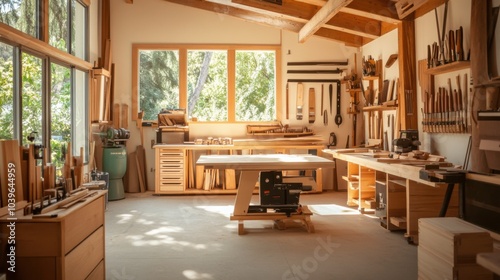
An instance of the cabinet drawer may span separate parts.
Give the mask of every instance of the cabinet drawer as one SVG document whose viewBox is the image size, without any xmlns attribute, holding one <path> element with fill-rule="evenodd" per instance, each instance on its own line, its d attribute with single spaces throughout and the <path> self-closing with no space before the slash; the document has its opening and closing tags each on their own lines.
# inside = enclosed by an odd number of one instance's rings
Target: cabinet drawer
<svg viewBox="0 0 500 280">
<path fill-rule="evenodd" d="M 63 236 L 65 236 L 64 245 L 64 253 L 66 254 L 86 238 L 93 232 L 104 224 L 104 209 L 105 205 L 104 196 L 101 196 L 90 203 L 89 203 L 80 210 L 70 214 L 66 219 L 63 231 Z"/>
<path fill-rule="evenodd" d="M 160 182 L 178 182 L 182 183 L 184 177 L 181 175 L 164 175 L 159 177 Z"/>
<path fill-rule="evenodd" d="M 181 157 L 184 155 L 183 150 L 177 150 L 165 149 L 161 149 L 157 152 L 159 152 L 159 157 Z"/>
<path fill-rule="evenodd" d="M 104 258 L 104 230 L 102 226 L 87 238 L 66 256 L 64 271 L 66 279 L 85 279 L 99 264 Z"/>
<path fill-rule="evenodd" d="M 160 172 L 164 170 L 182 170 L 184 166 L 183 165 L 182 163 L 160 163 L 159 168 L 160 168 Z"/>
<path fill-rule="evenodd" d="M 183 181 L 182 179 L 173 179 L 171 180 L 162 180 L 159 182 L 158 183 L 157 189 L 161 192 L 162 191 L 182 191 L 184 190 Z"/>
<path fill-rule="evenodd" d="M 175 165 L 182 166 L 184 161 L 183 160 L 182 158 L 160 158 L 158 161 L 158 162 L 161 168 L 162 165 Z"/>
</svg>

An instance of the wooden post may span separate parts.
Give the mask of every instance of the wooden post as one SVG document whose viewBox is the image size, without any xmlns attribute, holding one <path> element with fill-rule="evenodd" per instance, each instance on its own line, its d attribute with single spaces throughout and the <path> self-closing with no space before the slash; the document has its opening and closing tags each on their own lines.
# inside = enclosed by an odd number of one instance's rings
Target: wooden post
<svg viewBox="0 0 500 280">
<path fill-rule="evenodd" d="M 400 89 L 398 98 L 399 102 L 399 110 L 400 114 L 399 118 L 402 130 L 411 129 L 417 129 L 418 116 L 416 92 L 416 66 L 415 43 L 415 24 L 412 18 L 409 20 L 402 20 L 398 25 L 398 46 L 399 52 L 398 56 L 399 66 L 399 73 Z"/>
<path fill-rule="evenodd" d="M 487 34 L 487 18 L 488 10 L 491 6 L 491 1 L 471 1 L 471 8 L 470 42 L 474 42 L 471 46 L 471 72 L 474 82 L 472 108 L 471 112 L 473 121 L 471 125 L 472 126 L 471 165 L 471 170 L 478 172 L 489 172 L 486 160 L 485 153 L 479 150 L 480 139 L 479 136 L 479 130 L 477 124 L 477 119 L 474 115 L 477 111 L 485 109 L 485 88 L 477 86 L 488 81 L 488 57 Z"/>
</svg>

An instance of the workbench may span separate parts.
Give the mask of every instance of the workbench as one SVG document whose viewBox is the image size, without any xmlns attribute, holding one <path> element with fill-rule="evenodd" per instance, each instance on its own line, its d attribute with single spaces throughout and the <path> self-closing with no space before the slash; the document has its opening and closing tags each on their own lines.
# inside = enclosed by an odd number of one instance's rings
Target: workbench
<svg viewBox="0 0 500 280">
<path fill-rule="evenodd" d="M 381 225 L 388 230 L 402 230 L 406 231 L 405 235 L 409 243 L 418 243 L 418 218 L 438 217 L 444 201 L 448 187 L 447 183 L 433 182 L 421 179 L 419 174 L 425 163 L 418 160 L 402 160 L 386 158 L 381 159 L 363 152 L 357 153 L 353 150 L 335 150 L 327 149 L 322 152 L 331 154 L 335 160 L 345 160 L 348 166 L 347 175 L 343 179 L 348 182 L 347 199 L 347 206 L 357 206 L 361 212 L 368 210 L 374 211 L 381 221 Z M 459 203 L 457 187 L 453 192 L 447 207 L 446 216 L 458 217 Z"/>
<path fill-rule="evenodd" d="M 219 183 L 224 187 L 215 187 L 209 182 L 207 174 L 212 174 L 210 170 L 199 165 L 195 167 L 195 163 L 199 155 L 222 154 L 228 155 L 274 153 L 285 154 L 304 152 L 310 154 L 312 150 L 316 155 L 320 155 L 324 145 L 311 140 L 305 140 L 305 136 L 300 139 L 295 138 L 276 140 L 233 140 L 233 143 L 224 145 L 216 144 L 163 144 L 154 145 L 155 153 L 155 195 L 182 194 L 234 194 L 237 190 L 237 175 L 234 169 L 225 169 L 224 173 L 219 176 L 224 179 Z M 321 193 L 323 189 L 323 179 L 316 174 L 315 180 L 315 188 L 310 192 L 317 193 Z M 314 174 L 306 174 L 311 180 Z"/>
<path fill-rule="evenodd" d="M 334 165 L 333 161 L 314 155 L 296 155 L 274 154 L 269 154 L 265 155 L 203 155 L 197 160 L 196 164 L 212 169 L 232 169 L 241 171 L 239 186 L 236 195 L 233 213 L 231 214 L 230 219 L 238 221 L 238 234 L 244 234 L 244 228 L 243 222 L 246 220 L 274 220 L 297 219 L 302 221 L 309 232 L 313 232 L 314 228 L 310 219 L 312 213 L 308 211 L 307 207 L 303 205 L 303 212 L 298 214 L 292 214 L 289 218 L 283 213 L 248 213 L 251 198 L 261 171 L 300 170 L 316 170 L 318 178 L 321 178 L 322 168 L 330 168 Z"/>
<path fill-rule="evenodd" d="M 106 190 L 95 190 L 89 192 L 87 196 L 79 200 L 69 208 L 62 208 L 40 215 L 24 214 L 23 208 L 10 214 L 0 217 L 1 253 L 1 273 L 7 272 L 8 279 L 48 279 L 52 280 L 77 279 L 105 279 L 105 233 L 104 224 L 105 198 Z M 8 271 L 14 265 L 15 272 Z M 11 257 L 12 251 L 16 254 L 14 258 Z M 15 249 L 10 247 L 15 241 Z M 13 263 L 7 263 L 10 259 Z"/>
</svg>

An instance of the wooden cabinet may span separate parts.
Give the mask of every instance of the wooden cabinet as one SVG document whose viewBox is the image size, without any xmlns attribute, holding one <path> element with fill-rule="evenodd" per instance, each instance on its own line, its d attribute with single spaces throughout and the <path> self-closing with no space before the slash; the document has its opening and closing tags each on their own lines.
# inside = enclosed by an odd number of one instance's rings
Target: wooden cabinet
<svg viewBox="0 0 500 280">
<path fill-rule="evenodd" d="M 363 212 L 367 209 L 375 210 L 375 170 L 350 162 L 348 164 L 348 174 L 347 178 L 348 186 L 348 197 L 347 206 L 358 206 L 359 211 Z"/>
<path fill-rule="evenodd" d="M 389 230 L 403 230 L 407 228 L 406 207 L 407 203 L 406 198 L 406 179 L 383 172 L 377 171 L 376 174 L 377 179 L 376 182 L 376 214 L 380 219 L 382 226 Z"/>
<path fill-rule="evenodd" d="M 155 193 L 158 194 L 163 194 L 175 191 L 184 191 L 186 184 L 186 164 L 185 166 L 186 152 L 184 149 L 157 148 L 156 153 L 155 170 L 156 168 Z"/>
<path fill-rule="evenodd" d="M 104 225 L 105 195 L 106 191 L 94 191 L 95 195 L 87 198 L 82 202 L 78 203 L 70 208 L 60 211 L 53 217 L 35 218 L 31 215 L 24 216 L 21 210 L 16 213 L 15 219 L 11 216 L 0 217 L 0 233 L 2 237 L 1 244 L 7 245 L 7 236 L 12 236 L 15 243 L 15 272 L 13 273 L 7 270 L 10 266 L 5 259 L 10 251 L 9 246 L 2 246 L 2 272 L 7 272 L 7 279 L 72 279 L 105 279 L 105 232 Z M 12 223 L 16 224 L 14 228 L 6 227 Z"/>
</svg>

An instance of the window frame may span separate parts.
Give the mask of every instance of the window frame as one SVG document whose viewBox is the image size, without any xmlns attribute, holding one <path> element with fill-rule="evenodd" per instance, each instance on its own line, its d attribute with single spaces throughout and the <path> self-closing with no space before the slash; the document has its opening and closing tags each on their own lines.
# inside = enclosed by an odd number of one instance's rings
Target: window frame
<svg viewBox="0 0 500 280">
<path fill-rule="evenodd" d="M 200 44 L 132 44 L 132 51 L 132 120 L 137 121 L 140 112 L 139 99 L 139 52 L 142 50 L 179 50 L 179 108 L 187 108 L 188 104 L 187 73 L 187 54 L 189 50 L 223 50 L 227 51 L 228 61 L 228 117 L 227 121 L 205 121 L 202 123 L 219 123 L 223 124 L 230 123 L 274 123 L 277 121 L 236 121 L 235 104 L 236 100 L 235 96 L 236 92 L 235 86 L 236 58 L 236 51 L 275 51 L 275 107 L 276 117 L 279 122 L 281 116 L 282 98 L 282 94 L 281 45 L 271 45 L 267 44 L 257 45 L 236 45 Z M 149 122 L 157 120 L 142 120 Z"/>
<path fill-rule="evenodd" d="M 88 148 L 90 136 L 90 125 L 88 113 L 91 95 L 91 79 L 93 71 L 93 66 L 88 60 L 89 52 L 89 16 L 90 0 L 73 0 L 83 5 L 86 10 L 85 15 L 85 58 L 80 58 L 68 52 L 55 48 L 48 43 L 48 35 L 47 24 L 43 24 L 48 20 L 47 14 L 48 10 L 48 0 L 40 0 L 38 8 L 38 18 L 39 24 L 38 39 L 15 28 L 4 23 L 0 22 L 0 41 L 14 48 L 14 82 L 13 110 L 14 118 L 14 134 L 12 139 L 17 139 L 22 143 L 21 137 L 25 137 L 22 133 L 22 116 L 21 112 L 22 88 L 21 61 L 23 52 L 39 57 L 42 61 L 43 66 L 42 83 L 42 130 L 39 134 L 43 135 L 41 142 L 46 147 L 50 147 L 50 141 L 51 135 L 50 126 L 51 116 L 49 107 L 51 94 L 50 89 L 50 64 L 54 63 L 70 69 L 71 73 L 70 85 L 71 89 L 71 125 L 72 133 L 71 137 L 72 151 L 75 155 L 79 154 L 80 149 L 74 145 L 75 141 L 74 128 L 75 123 L 74 106 L 80 106 L 74 103 L 76 95 L 80 93 L 75 90 L 75 73 L 77 70 L 85 73 L 85 87 L 82 98 L 86 101 L 82 108 L 85 112 L 84 126 L 85 128 L 85 158 L 84 163 L 87 163 L 89 153 Z M 51 162 L 50 157 L 44 161 Z M 64 0 L 71 4 L 74 1 Z M 71 45 L 71 41 L 67 44 Z"/>
</svg>

